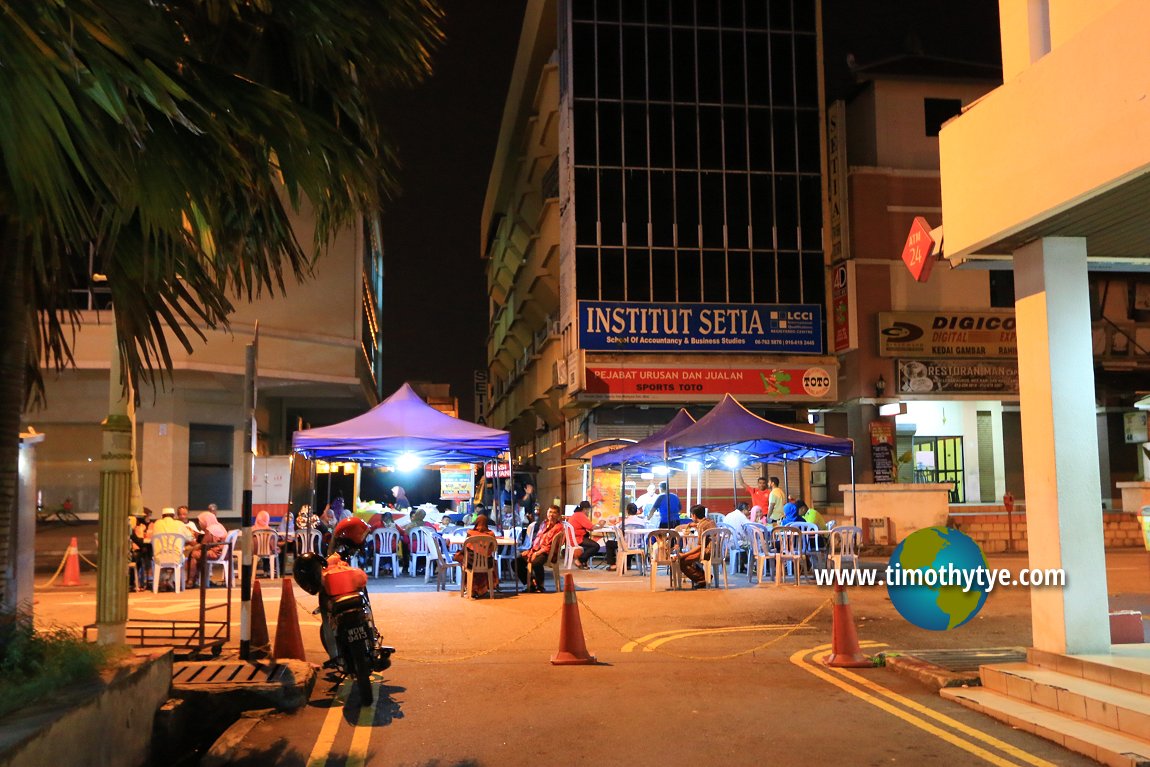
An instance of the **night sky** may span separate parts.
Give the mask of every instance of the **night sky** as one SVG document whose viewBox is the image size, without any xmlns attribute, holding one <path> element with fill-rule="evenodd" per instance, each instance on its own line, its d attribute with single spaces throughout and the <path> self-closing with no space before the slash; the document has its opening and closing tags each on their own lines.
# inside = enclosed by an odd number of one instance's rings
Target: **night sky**
<svg viewBox="0 0 1150 767">
<path fill-rule="evenodd" d="M 382 105 L 403 164 L 400 180 L 404 191 L 383 213 L 385 264 L 382 325 L 384 354 L 383 388 L 386 397 L 406 380 L 425 380 L 450 383 L 464 418 L 473 419 L 472 373 L 486 365 L 487 306 L 484 264 L 480 257 L 480 217 L 525 6 L 524 0 L 444 0 L 446 43 L 435 58 L 435 75 L 416 90 L 385 95 Z M 854 87 L 846 55 L 865 65 L 898 54 L 920 54 L 959 61 L 998 64 L 997 0 L 823 0 L 828 94 L 842 97 Z"/>
</svg>

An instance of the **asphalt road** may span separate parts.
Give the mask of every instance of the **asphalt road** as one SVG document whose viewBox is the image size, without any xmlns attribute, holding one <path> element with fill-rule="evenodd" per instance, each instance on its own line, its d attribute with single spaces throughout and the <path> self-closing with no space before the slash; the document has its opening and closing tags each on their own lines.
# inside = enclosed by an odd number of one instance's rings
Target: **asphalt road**
<svg viewBox="0 0 1150 767">
<path fill-rule="evenodd" d="M 710 764 L 737 765 L 776 761 L 857 765 L 916 764 L 1076 765 L 1093 763 L 1050 743 L 940 699 L 937 694 L 887 669 L 827 670 L 817 660 L 831 640 L 830 590 L 811 586 L 749 587 L 744 577 L 733 578 L 729 590 L 667 592 L 665 576 L 652 593 L 645 578 L 593 571 L 579 576 L 579 613 L 587 646 L 600 660 L 596 666 L 554 667 L 547 662 L 559 646 L 560 594 L 505 596 L 492 600 L 461 599 L 456 591 L 437 593 L 420 578 L 372 581 L 374 615 L 387 643 L 398 647 L 392 668 L 376 677 L 376 706 L 362 709 L 351 687 L 320 678 L 309 706 L 294 714 L 269 716 L 256 726 L 243 742 L 251 765 L 570 765 L 586 763 L 644 765 Z M 1026 646 L 1030 640 L 1029 600 L 1025 588 L 998 589 L 973 621 L 950 632 L 921 631 L 900 618 L 880 588 L 850 591 L 852 613 L 866 651 Z M 95 618 L 94 576 L 84 568 L 84 587 L 40 589 L 35 609 L 39 621 L 81 625 Z M 1108 555 L 1109 588 L 1114 606 L 1146 608 L 1150 554 L 1131 550 Z M 130 594 L 130 617 L 186 617 L 197 603 L 194 595 Z M 296 591 L 308 660 L 322 662 L 313 598 Z M 274 635 L 281 588 L 265 581 L 265 605 Z M 1023 567 L 1025 556 L 992 557 L 994 567 Z"/>
</svg>

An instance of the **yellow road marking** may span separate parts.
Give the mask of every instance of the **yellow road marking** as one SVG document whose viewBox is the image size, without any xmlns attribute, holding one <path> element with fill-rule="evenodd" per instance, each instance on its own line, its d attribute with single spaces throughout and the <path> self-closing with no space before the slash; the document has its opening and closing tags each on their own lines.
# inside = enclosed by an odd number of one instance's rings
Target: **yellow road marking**
<svg viewBox="0 0 1150 767">
<path fill-rule="evenodd" d="M 740 633 L 752 630 L 788 630 L 811 629 L 814 627 L 789 624 L 780 624 L 778 625 L 766 625 L 750 629 L 707 629 L 683 631 L 654 640 L 644 646 L 644 652 L 652 652 L 662 645 L 672 641 L 693 636 L 726 633 Z"/>
<path fill-rule="evenodd" d="M 901 719 L 909 724 L 927 732 L 998 767 L 1016 767 L 1016 763 L 1004 758 L 906 711 L 905 711 L 838 678 L 828 670 L 824 670 L 806 661 L 804 657 L 819 650 L 807 650 L 796 651 L 790 659 L 793 664 L 813 675 L 868 703 Z M 1028 754 L 1024 760 L 1037 767 L 1056 767 L 1054 764 Z M 1010 753 L 1017 750 L 1004 742 L 991 738 L 988 742 Z M 837 673 L 841 669 L 832 669 Z"/>
<path fill-rule="evenodd" d="M 345 767 L 364 767 L 371 735 L 374 718 L 381 691 L 379 681 L 373 681 L 373 706 L 361 707 L 358 719 L 352 736 Z"/>
<path fill-rule="evenodd" d="M 909 708 L 932 718 L 971 737 L 978 739 L 1000 750 L 1037 767 L 1045 767 L 1051 763 L 976 729 L 884 687 L 853 672 L 846 669 L 834 669 L 835 672 L 853 680 L 858 684 L 881 694 Z"/>
<path fill-rule="evenodd" d="M 621 652 L 631 652 L 641 645 L 645 645 L 655 639 L 657 644 L 650 645 L 653 647 L 680 636 L 687 636 L 712 633 L 731 633 L 770 630 L 782 630 L 800 627 L 799 624 L 760 624 L 758 625 L 727 627 L 719 627 L 707 629 L 679 629 L 656 632 L 649 634 L 627 643 L 621 648 Z M 660 642 L 658 638 L 664 638 Z"/>
<path fill-rule="evenodd" d="M 307 767 L 321 767 L 326 764 L 337 734 L 344 704 L 351 689 L 352 677 L 348 676 L 343 682 L 338 689 L 319 732 L 315 744 L 307 762 Z"/>
</svg>

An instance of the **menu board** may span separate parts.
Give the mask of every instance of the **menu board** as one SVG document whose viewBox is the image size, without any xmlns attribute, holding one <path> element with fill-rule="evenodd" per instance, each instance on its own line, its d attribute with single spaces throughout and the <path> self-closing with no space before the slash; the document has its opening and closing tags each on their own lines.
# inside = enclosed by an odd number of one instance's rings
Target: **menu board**
<svg viewBox="0 0 1150 767">
<path fill-rule="evenodd" d="M 467 501 L 471 499 L 474 483 L 473 464 L 448 464 L 440 467 L 441 481 L 441 500 Z"/>
<path fill-rule="evenodd" d="M 874 476 L 873 482 L 877 484 L 892 483 L 896 482 L 897 472 L 894 457 L 894 431 L 891 422 L 884 420 L 874 420 L 869 425 L 871 448 L 872 465 Z"/>
</svg>

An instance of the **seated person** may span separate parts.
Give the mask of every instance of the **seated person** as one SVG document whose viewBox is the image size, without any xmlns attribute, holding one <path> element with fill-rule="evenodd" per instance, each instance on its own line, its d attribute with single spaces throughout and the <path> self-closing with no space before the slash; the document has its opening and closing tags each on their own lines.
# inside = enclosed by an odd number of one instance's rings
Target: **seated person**
<svg viewBox="0 0 1150 767">
<path fill-rule="evenodd" d="M 494 538 L 495 534 L 490 528 L 486 515 L 479 515 L 473 527 L 467 531 L 467 537 L 480 536 L 487 536 Z M 471 597 L 476 598 L 484 596 L 488 593 L 489 589 L 488 577 L 486 573 L 474 573 Z M 466 547 L 463 547 L 452 556 L 461 566 L 465 566 Z"/>
<path fill-rule="evenodd" d="M 257 513 L 252 529 L 255 530 L 271 530 L 270 519 L 270 514 L 267 510 L 262 510 Z"/>
<path fill-rule="evenodd" d="M 706 507 L 702 505 L 695 505 L 691 510 L 693 525 L 699 537 L 699 544 L 687 551 L 683 552 L 679 555 L 679 566 L 681 571 L 692 583 L 692 589 L 705 588 L 705 575 L 700 562 L 702 554 L 702 534 L 707 530 L 715 528 L 715 523 L 707 517 Z"/>
<path fill-rule="evenodd" d="M 739 504 L 738 508 L 724 515 L 724 522 L 733 528 L 738 532 L 746 524 L 751 521 L 744 511 L 746 504 Z"/>
<path fill-rule="evenodd" d="M 580 569 L 589 569 L 588 560 L 600 551 L 601 547 L 599 543 L 592 538 L 591 533 L 598 528 L 590 517 L 592 507 L 589 501 L 585 500 L 580 503 L 575 512 L 568 520 L 574 529 L 574 539 L 582 550 L 575 561 L 576 566 Z"/>
<path fill-rule="evenodd" d="M 545 568 L 549 558 L 552 544 L 556 537 L 565 534 L 561 519 L 561 512 L 559 506 L 553 505 L 548 508 L 542 529 L 536 532 L 531 547 L 518 555 L 516 562 L 517 573 L 521 582 L 528 586 L 527 593 L 545 592 L 544 584 Z"/>
<path fill-rule="evenodd" d="M 218 559 L 223 552 L 223 545 L 209 545 L 226 541 L 227 531 L 212 512 L 204 511 L 197 516 L 198 527 L 203 531 L 199 537 L 199 541 L 202 545 L 194 548 L 189 559 L 188 582 L 189 587 L 197 587 L 201 560 L 205 556 L 209 559 Z M 268 512 L 260 512 L 266 515 Z"/>
<path fill-rule="evenodd" d="M 804 502 L 800 501 L 798 505 L 798 511 L 801 517 L 806 521 L 815 525 L 821 530 L 826 530 L 826 519 L 815 508 L 808 508 Z"/>
<path fill-rule="evenodd" d="M 647 519 L 641 512 L 636 503 L 628 503 L 626 507 L 626 515 L 624 521 L 624 530 L 631 529 L 646 529 L 647 525 Z"/>
<path fill-rule="evenodd" d="M 783 505 L 783 515 L 779 523 L 781 525 L 788 525 L 794 522 L 804 521 L 799 513 L 797 503 L 789 502 Z"/>
</svg>

